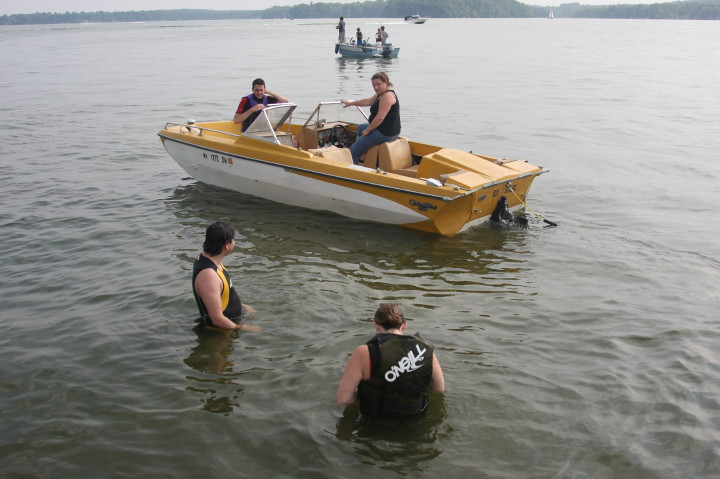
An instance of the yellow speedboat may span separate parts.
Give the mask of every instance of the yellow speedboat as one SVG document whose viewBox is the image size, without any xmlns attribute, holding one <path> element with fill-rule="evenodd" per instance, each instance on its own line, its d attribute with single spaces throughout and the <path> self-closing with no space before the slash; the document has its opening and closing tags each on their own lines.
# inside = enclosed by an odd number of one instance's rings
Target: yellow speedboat
<svg viewBox="0 0 720 479">
<path fill-rule="evenodd" d="M 488 220 L 501 199 L 505 196 L 510 212 L 523 206 L 533 179 L 549 170 L 523 161 L 498 159 L 459 150 L 415 142 L 404 137 L 372 148 L 360 165 L 353 165 L 349 147 L 355 139 L 358 125 L 367 121 L 365 113 L 358 107 L 345 107 L 338 101 L 320 103 L 305 123 L 293 123 L 292 118 L 296 105 L 291 103 L 268 105 L 245 132 L 240 132 L 240 125 L 230 121 L 177 124 L 169 123 L 158 133 L 168 153 L 189 175 L 202 182 L 286 204 L 334 212 L 348 217 L 391 224 L 444 235 L 453 235 Z"/>
</svg>

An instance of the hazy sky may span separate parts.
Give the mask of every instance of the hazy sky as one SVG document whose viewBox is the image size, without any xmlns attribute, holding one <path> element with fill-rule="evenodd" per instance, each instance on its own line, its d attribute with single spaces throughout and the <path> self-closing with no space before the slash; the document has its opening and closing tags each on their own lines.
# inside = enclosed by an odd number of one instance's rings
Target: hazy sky
<svg viewBox="0 0 720 479">
<path fill-rule="evenodd" d="M 3 0 L 0 6 L 0 15 L 7 14 L 47 12 L 112 11 L 189 9 L 236 10 L 260 10 L 278 5 L 291 5 L 307 3 L 311 0 Z M 518 0 L 522 3 L 533 5 L 558 5 L 564 3 L 578 3 L 592 5 L 652 3 L 661 3 L 668 0 Z M 317 0 L 326 2 L 339 3 L 350 3 L 362 0 Z"/>
</svg>

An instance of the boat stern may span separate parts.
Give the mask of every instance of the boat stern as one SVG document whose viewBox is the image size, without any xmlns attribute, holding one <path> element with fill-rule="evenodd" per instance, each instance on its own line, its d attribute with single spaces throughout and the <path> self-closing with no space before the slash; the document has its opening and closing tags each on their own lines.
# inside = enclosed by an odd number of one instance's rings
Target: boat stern
<svg viewBox="0 0 720 479">
<path fill-rule="evenodd" d="M 422 224 L 406 225 L 416 229 L 446 235 L 453 235 L 474 226 L 488 221 L 501 198 L 506 197 L 509 211 L 515 211 L 523 207 L 531 185 L 535 177 L 549 170 L 520 160 L 502 160 L 453 149 L 440 149 L 423 156 L 417 171 L 417 178 L 428 178 L 436 180 L 454 195 L 447 194 L 445 203 L 430 220 Z"/>
</svg>

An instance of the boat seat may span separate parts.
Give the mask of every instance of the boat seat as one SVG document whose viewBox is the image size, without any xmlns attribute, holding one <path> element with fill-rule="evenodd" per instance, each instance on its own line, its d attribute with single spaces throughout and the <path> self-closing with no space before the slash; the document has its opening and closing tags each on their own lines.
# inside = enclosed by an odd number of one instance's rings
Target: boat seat
<svg viewBox="0 0 720 479">
<path fill-rule="evenodd" d="M 365 157 L 364 164 L 366 167 L 373 168 L 379 167 L 381 170 L 405 176 L 414 177 L 416 176 L 419 165 L 413 163 L 412 152 L 407 138 L 399 137 L 396 140 L 379 144 L 369 149 Z"/>
<path fill-rule="evenodd" d="M 343 163 L 349 164 L 353 164 L 351 152 L 350 152 L 349 148 L 338 148 L 334 146 L 306 150 L 311 154 Z"/>
<path fill-rule="evenodd" d="M 302 149 L 318 148 L 318 140 L 317 136 L 318 134 L 316 130 L 306 127 L 304 127 L 298 136 L 299 147 Z"/>
</svg>

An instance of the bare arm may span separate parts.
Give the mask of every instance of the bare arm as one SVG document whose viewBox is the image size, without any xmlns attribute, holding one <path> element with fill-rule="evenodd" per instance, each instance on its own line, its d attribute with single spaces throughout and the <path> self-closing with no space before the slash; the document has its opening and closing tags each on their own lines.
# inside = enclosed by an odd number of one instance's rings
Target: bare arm
<svg viewBox="0 0 720 479">
<path fill-rule="evenodd" d="M 366 107 L 371 106 L 376 101 L 377 95 L 373 95 L 373 96 L 365 99 L 359 100 L 341 100 L 345 107 L 353 105 L 360 106 L 364 106 Z"/>
<path fill-rule="evenodd" d="M 215 271 L 210 268 L 206 268 L 199 273 L 195 281 L 195 289 L 197 293 L 202 299 L 214 326 L 219 328 L 231 330 L 243 328 L 242 326 L 233 322 L 223 314 L 221 299 L 222 286 L 222 282 Z"/>
<path fill-rule="evenodd" d="M 441 392 L 441 393 L 445 391 L 444 376 L 439 362 L 436 355 L 433 353 L 433 367 L 431 381 L 431 391 Z"/>
<path fill-rule="evenodd" d="M 287 103 L 289 102 L 288 98 L 285 97 L 279 94 L 266 90 L 265 93 L 269 96 L 273 97 L 277 99 L 279 103 Z"/>
<path fill-rule="evenodd" d="M 339 384 L 336 395 L 336 400 L 338 405 L 348 405 L 354 403 L 357 399 L 357 388 L 362 379 L 368 379 L 370 370 L 369 365 L 370 360 L 368 348 L 365 344 L 357 347 L 348 360 L 343 376 Z"/>
<path fill-rule="evenodd" d="M 242 113 L 237 113 L 234 115 L 233 122 L 236 124 L 241 123 L 247 119 L 250 115 L 257 111 L 261 110 L 265 106 L 261 103 L 258 104 Z"/>
</svg>

